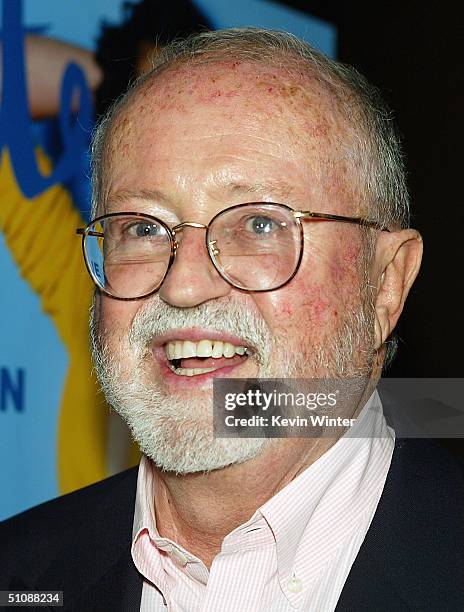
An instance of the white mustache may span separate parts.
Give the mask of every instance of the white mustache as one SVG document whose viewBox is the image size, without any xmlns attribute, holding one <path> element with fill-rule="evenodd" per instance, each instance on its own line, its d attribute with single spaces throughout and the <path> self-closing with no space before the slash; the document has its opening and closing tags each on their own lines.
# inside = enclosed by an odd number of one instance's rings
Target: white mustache
<svg viewBox="0 0 464 612">
<path fill-rule="evenodd" d="M 132 323 L 129 338 L 130 345 L 137 351 L 146 352 L 154 338 L 160 335 L 168 333 L 174 330 L 189 329 L 196 327 L 211 331 L 236 335 L 247 342 L 259 363 L 266 356 L 270 355 L 274 341 L 271 331 L 264 320 L 256 311 L 247 307 L 236 299 L 231 297 L 217 299 L 212 302 L 207 302 L 191 308 L 180 308 L 171 306 L 155 296 L 138 311 Z"/>
</svg>

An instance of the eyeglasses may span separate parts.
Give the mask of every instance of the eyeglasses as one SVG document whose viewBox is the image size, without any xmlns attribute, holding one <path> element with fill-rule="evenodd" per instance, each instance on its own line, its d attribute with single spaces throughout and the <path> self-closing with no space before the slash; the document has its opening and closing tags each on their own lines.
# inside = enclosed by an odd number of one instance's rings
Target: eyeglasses
<svg viewBox="0 0 464 612">
<path fill-rule="evenodd" d="M 159 289 L 174 262 L 178 248 L 177 235 L 186 227 L 205 229 L 206 248 L 212 263 L 221 277 L 232 286 L 244 291 L 261 292 L 279 289 L 289 282 L 298 271 L 303 255 L 303 235 L 302 220 L 344 222 L 384 231 L 390 231 L 373 220 L 305 211 L 296 211 L 286 205 L 266 202 L 256 202 L 232 206 L 215 215 L 208 225 L 191 222 L 183 222 L 171 228 L 164 222 L 150 215 L 134 212 L 121 212 L 104 215 L 93 220 L 84 228 L 77 229 L 76 233 L 82 236 L 84 258 L 89 274 L 101 292 L 113 298 L 121 300 L 135 300 L 148 297 Z"/>
</svg>

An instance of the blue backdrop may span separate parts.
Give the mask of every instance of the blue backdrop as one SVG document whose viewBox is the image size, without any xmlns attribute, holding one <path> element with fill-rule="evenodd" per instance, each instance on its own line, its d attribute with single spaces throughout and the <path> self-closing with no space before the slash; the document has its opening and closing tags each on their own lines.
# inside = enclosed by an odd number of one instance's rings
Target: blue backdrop
<svg viewBox="0 0 464 612">
<path fill-rule="evenodd" d="M 58 419 L 69 357 L 67 348 L 58 334 L 51 317 L 43 312 L 40 298 L 23 278 L 0 232 L 0 268 L 1 272 L 0 327 L 0 520 L 62 493 L 57 479 L 58 451 Z M 3 0 L 2 31 L 3 57 L 3 89 L 0 119 L 0 136 L 3 149 L 7 148 L 12 158 L 17 182 L 26 198 L 42 194 L 51 185 L 75 178 L 82 168 L 82 156 L 89 139 L 91 124 L 91 108 L 86 105 L 86 90 L 82 74 L 76 65 L 69 67 L 65 78 L 61 109 L 64 146 L 64 153 L 55 165 L 52 175 L 45 178 L 37 169 L 33 148 L 42 133 L 32 128 L 28 113 L 23 69 L 22 46 L 23 31 L 40 30 L 46 34 L 93 49 L 102 18 L 116 23 L 121 18 L 120 3 L 113 0 L 81 0 L 77 2 L 64 2 L 60 0 Z M 197 4 L 208 16 L 215 27 L 252 25 L 288 30 L 305 39 L 333 57 L 336 50 L 336 31 L 331 25 L 275 3 L 262 0 L 197 0 Z M 73 127 L 69 119 L 69 102 L 73 85 L 82 90 L 80 117 Z M 70 437 L 72 444 L 79 448 L 80 441 Z M 103 436 L 99 444 L 106 443 Z"/>
</svg>

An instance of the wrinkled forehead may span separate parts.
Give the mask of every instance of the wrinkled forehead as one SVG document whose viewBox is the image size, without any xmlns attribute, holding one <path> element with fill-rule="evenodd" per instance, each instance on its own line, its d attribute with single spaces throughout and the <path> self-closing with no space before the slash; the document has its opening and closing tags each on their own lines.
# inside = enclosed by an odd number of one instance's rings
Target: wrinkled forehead
<svg viewBox="0 0 464 612">
<path fill-rule="evenodd" d="M 246 124 L 247 117 L 252 115 L 257 130 L 261 129 L 258 119 L 282 123 L 287 121 L 289 134 L 293 130 L 295 137 L 299 140 L 303 137 L 318 139 L 321 144 L 336 144 L 343 122 L 337 101 L 314 75 L 293 69 L 247 61 L 219 61 L 212 63 L 175 65 L 160 74 L 151 76 L 134 91 L 120 111 L 113 124 L 108 142 L 110 148 L 113 141 L 119 142 L 125 136 L 137 137 L 137 133 L 161 117 L 171 119 L 176 115 L 194 119 L 196 108 L 204 116 L 232 118 L 237 122 L 240 117 Z"/>
<path fill-rule="evenodd" d="M 223 61 L 214 63 L 174 66 L 159 74 L 150 77 L 135 90 L 115 118 L 107 136 L 105 162 L 102 172 L 110 180 L 117 173 L 131 173 L 134 161 L 143 159 L 146 166 L 155 167 L 160 155 L 167 151 L 179 161 L 187 148 L 208 138 L 217 151 L 238 148 L 245 142 L 263 142 L 271 154 L 281 155 L 283 149 L 299 160 L 308 159 L 314 166 L 313 171 L 330 185 L 339 184 L 330 174 L 347 175 L 346 160 L 346 123 L 338 107 L 337 101 L 316 77 L 283 67 L 259 64 L 255 62 Z M 317 164 L 325 169 L 319 172 Z"/>
<path fill-rule="evenodd" d="M 165 98 L 174 100 L 183 95 L 199 103 L 226 103 L 230 100 L 235 101 L 247 99 L 250 105 L 260 107 L 276 99 L 292 108 L 304 107 L 308 104 L 312 105 L 321 94 L 323 89 L 321 82 L 314 75 L 296 68 L 249 61 L 217 61 L 174 64 L 160 73 L 155 73 L 140 85 L 139 92 L 142 96 L 149 96 L 152 92 Z"/>
</svg>

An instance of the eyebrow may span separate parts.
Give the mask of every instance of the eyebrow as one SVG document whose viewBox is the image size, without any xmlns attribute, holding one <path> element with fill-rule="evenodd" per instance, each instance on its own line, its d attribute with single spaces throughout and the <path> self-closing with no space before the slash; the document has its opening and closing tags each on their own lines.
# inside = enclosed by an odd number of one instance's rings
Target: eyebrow
<svg viewBox="0 0 464 612">
<path fill-rule="evenodd" d="M 222 192 L 236 196 L 253 194 L 257 194 L 263 197 L 268 196 L 286 199 L 294 193 L 294 187 L 288 183 L 282 180 L 274 181 L 268 181 L 248 183 L 241 181 L 230 181 L 224 182 L 218 181 L 215 185 L 215 191 Z M 164 205 L 172 202 L 162 191 L 155 189 L 147 189 L 137 190 L 123 189 L 109 195 L 105 202 L 104 210 L 108 210 L 109 206 L 119 203 L 124 203 L 130 200 L 142 200 Z"/>
<path fill-rule="evenodd" d="M 109 205 L 119 203 L 124 203 L 130 200 L 136 199 L 159 203 L 166 204 L 169 200 L 165 194 L 159 190 L 153 189 L 132 190 L 124 189 L 113 193 L 106 198 L 105 205 L 105 209 L 107 209 Z"/>
<path fill-rule="evenodd" d="M 219 189 L 223 189 L 233 195 L 250 194 L 257 194 L 263 196 L 274 196 L 286 198 L 290 196 L 294 193 L 294 187 L 287 182 L 279 180 L 280 181 L 267 181 L 250 183 L 235 181 L 230 181 L 226 183 L 217 185 Z"/>
</svg>

